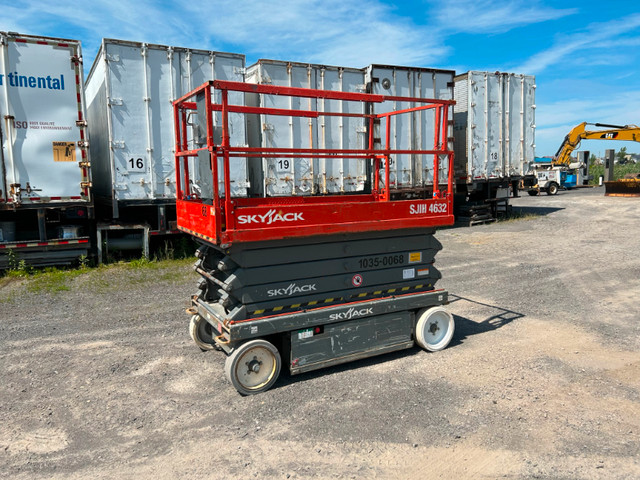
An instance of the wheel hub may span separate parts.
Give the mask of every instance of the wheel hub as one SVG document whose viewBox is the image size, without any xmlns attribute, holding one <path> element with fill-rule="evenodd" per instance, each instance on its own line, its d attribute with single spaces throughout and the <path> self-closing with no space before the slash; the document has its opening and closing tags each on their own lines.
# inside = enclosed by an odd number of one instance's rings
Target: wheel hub
<svg viewBox="0 0 640 480">
<path fill-rule="evenodd" d="M 255 355 L 252 360 L 246 362 L 247 368 L 248 366 L 248 373 L 259 373 L 261 365 L 262 365 L 262 361 L 259 361 Z"/>
<path fill-rule="evenodd" d="M 429 332 L 433 335 L 435 335 L 440 329 L 438 322 L 431 322 L 429 326 Z"/>
</svg>

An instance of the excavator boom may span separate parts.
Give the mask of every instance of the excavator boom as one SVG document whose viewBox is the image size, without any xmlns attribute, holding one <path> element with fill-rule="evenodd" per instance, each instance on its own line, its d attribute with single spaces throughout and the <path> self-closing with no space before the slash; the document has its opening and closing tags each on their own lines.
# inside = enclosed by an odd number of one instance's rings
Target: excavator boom
<svg viewBox="0 0 640 480">
<path fill-rule="evenodd" d="M 635 141 L 640 142 L 640 127 L 633 125 L 627 125 L 623 126 L 597 123 L 593 124 L 588 124 L 587 122 L 583 122 L 572 129 L 566 137 L 557 152 L 555 156 L 554 164 L 568 166 L 571 162 L 571 154 L 579 145 L 582 139 L 588 139 L 619 140 L 626 141 Z M 594 130 L 590 131 L 586 130 L 586 125 L 591 125 L 608 128 L 607 130 Z"/>
</svg>

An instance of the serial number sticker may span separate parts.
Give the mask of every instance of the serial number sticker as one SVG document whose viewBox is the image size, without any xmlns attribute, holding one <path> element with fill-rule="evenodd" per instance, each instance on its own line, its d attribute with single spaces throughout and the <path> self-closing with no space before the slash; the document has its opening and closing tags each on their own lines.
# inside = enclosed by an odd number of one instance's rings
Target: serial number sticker
<svg viewBox="0 0 640 480">
<path fill-rule="evenodd" d="M 409 253 L 409 263 L 420 263 L 422 260 L 422 252 L 413 252 Z"/>
<path fill-rule="evenodd" d="M 429 268 L 425 268 L 423 269 L 418 269 L 417 272 L 418 276 L 424 276 L 429 274 Z"/>
<path fill-rule="evenodd" d="M 254 334 L 258 333 L 258 327 L 256 326 L 251 326 L 250 332 L 252 333 L 250 334 Z"/>
<path fill-rule="evenodd" d="M 403 279 L 411 279 L 415 278 L 415 269 L 411 268 L 412 269 L 404 269 L 403 272 Z"/>
<path fill-rule="evenodd" d="M 298 339 L 300 339 L 300 340 L 309 338 L 313 337 L 313 329 L 309 328 L 311 329 L 308 329 L 302 330 L 298 332 Z"/>
<path fill-rule="evenodd" d="M 405 264 L 405 254 L 395 254 L 393 255 L 388 255 L 373 257 L 369 257 L 363 258 L 359 260 L 359 267 L 362 269 L 382 267 L 390 266 L 399 265 Z"/>
</svg>

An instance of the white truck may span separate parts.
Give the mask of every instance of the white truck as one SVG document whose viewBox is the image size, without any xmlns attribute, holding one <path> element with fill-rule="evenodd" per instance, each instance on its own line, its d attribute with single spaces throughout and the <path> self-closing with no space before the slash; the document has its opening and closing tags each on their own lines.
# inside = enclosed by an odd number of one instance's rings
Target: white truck
<svg viewBox="0 0 640 480">
<path fill-rule="evenodd" d="M 0 161 L 2 165 L 0 185 L 0 268 L 5 268 L 16 262 L 25 261 L 32 265 L 62 264 L 69 263 L 89 253 L 93 211 L 91 189 L 90 161 L 86 127 L 81 46 L 79 41 L 0 32 Z"/>
</svg>

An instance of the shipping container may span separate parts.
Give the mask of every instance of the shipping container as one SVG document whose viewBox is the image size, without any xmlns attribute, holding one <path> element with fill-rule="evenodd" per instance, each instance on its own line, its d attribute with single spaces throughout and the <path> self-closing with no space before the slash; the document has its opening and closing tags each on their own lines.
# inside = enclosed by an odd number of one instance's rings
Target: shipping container
<svg viewBox="0 0 640 480">
<path fill-rule="evenodd" d="M 110 39 L 104 39 L 88 77 L 86 84 L 90 133 L 94 158 L 96 200 L 110 205 L 114 218 L 120 218 L 122 207 L 175 204 L 175 139 L 172 102 L 208 80 L 223 80 L 244 81 L 244 55 L 148 44 Z M 246 161 L 232 162 L 232 196 L 246 196 L 248 186 Z M 244 119 L 239 114 L 230 114 L 231 145 L 246 146 Z M 210 185 L 198 185 L 203 196 L 209 195 Z M 200 135 L 196 127 L 191 133 L 191 142 L 197 142 Z M 242 103 L 242 93 L 235 93 L 232 102 Z M 199 164 L 198 168 L 210 171 L 210 166 Z M 192 118 L 191 125 L 197 125 L 197 118 Z"/>
<path fill-rule="evenodd" d="M 86 128 L 81 45 L 80 41 L 0 32 L 0 93 L 2 182 L 0 186 L 0 269 L 20 260 L 35 265 L 69 262 L 88 253 L 90 242 L 91 218 L 93 214 L 90 165 Z"/>
<path fill-rule="evenodd" d="M 366 83 L 370 93 L 388 96 L 400 96 L 427 99 L 454 100 L 454 71 L 436 69 L 381 65 L 374 65 L 366 67 Z M 435 130 L 440 123 L 436 117 L 436 109 L 413 112 L 409 115 L 395 115 L 390 118 L 392 123 L 391 130 L 394 134 L 390 140 L 390 148 L 402 150 L 432 150 L 434 146 Z M 433 184 L 433 175 L 434 155 L 399 154 L 391 162 L 390 184 L 392 188 L 403 189 L 421 189 Z M 402 110 L 414 106 L 410 103 L 392 100 L 377 104 L 372 104 L 372 113 L 378 114 Z M 439 161 L 439 183 L 446 182 L 448 174 L 448 162 L 444 155 Z M 377 145 L 384 144 L 385 126 L 382 121 L 375 129 L 374 135 Z M 447 137 L 451 140 L 453 132 L 453 109 L 448 108 Z M 450 140 L 447 149 L 451 149 L 454 143 Z"/>
<path fill-rule="evenodd" d="M 471 71 L 455 77 L 455 94 L 456 104 L 454 108 L 455 152 L 455 178 L 458 185 L 472 185 L 469 190 L 477 189 L 477 184 L 489 181 L 514 181 L 527 174 L 534 159 L 535 145 L 535 77 L 528 75 L 511 73 Z"/>
<path fill-rule="evenodd" d="M 367 144 L 367 123 L 364 117 L 366 107 L 360 102 L 326 99 L 313 99 L 267 95 L 247 94 L 247 105 L 278 109 L 315 110 L 332 114 L 361 115 L 360 116 L 320 115 L 316 118 L 291 117 L 267 114 L 248 116 L 249 144 L 255 147 L 278 148 L 342 150 L 348 148 L 365 149 Z M 250 162 L 253 188 L 258 195 L 277 196 L 347 193 L 364 191 L 367 169 L 366 160 L 342 158 L 299 158 L 291 159 L 283 157 L 258 159 Z M 249 83 L 345 92 L 365 93 L 364 71 L 359 69 L 271 60 L 263 60 L 247 68 L 246 78 Z"/>
</svg>

